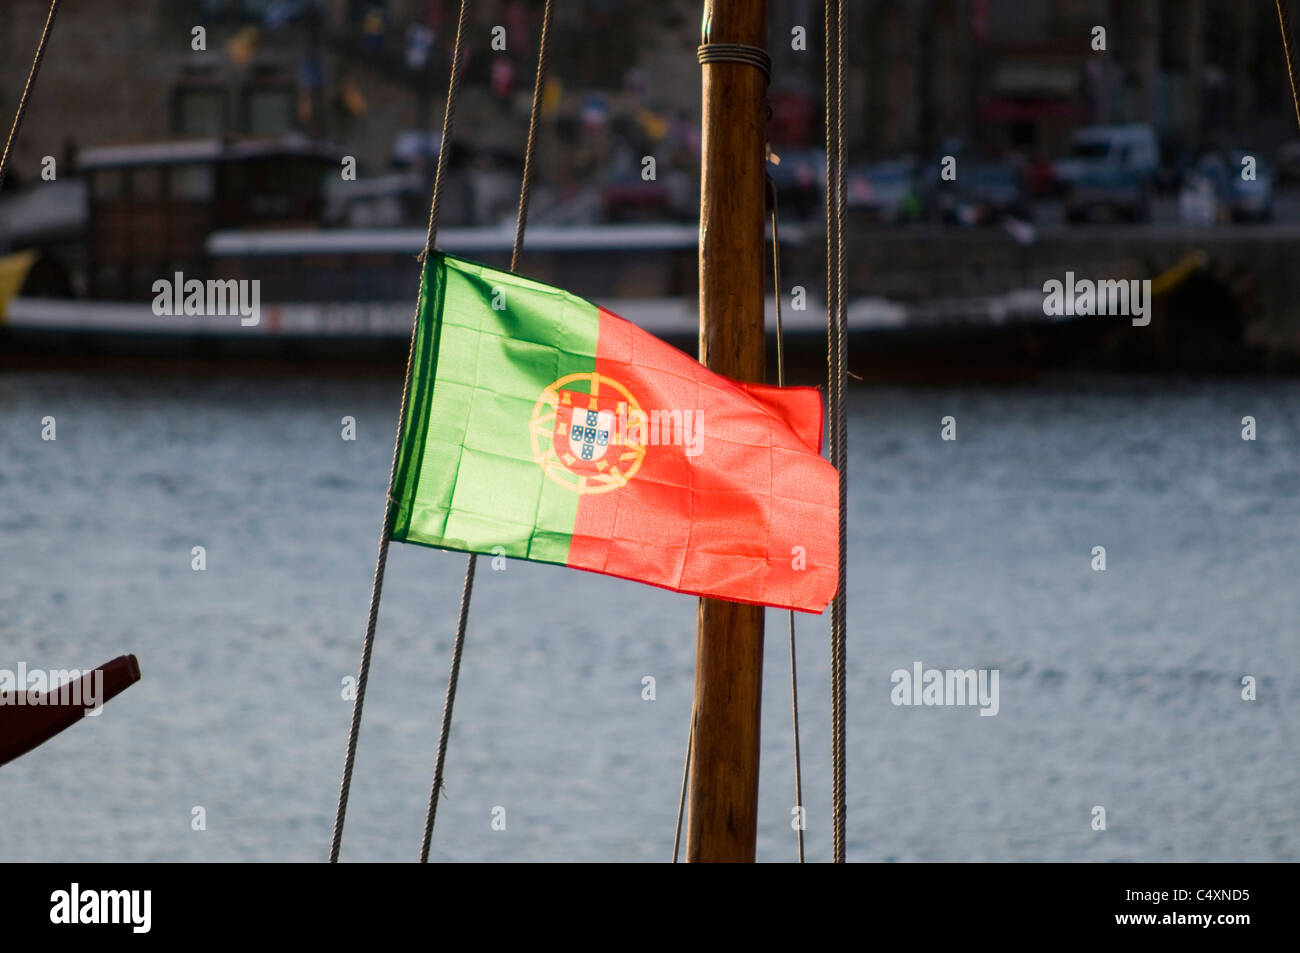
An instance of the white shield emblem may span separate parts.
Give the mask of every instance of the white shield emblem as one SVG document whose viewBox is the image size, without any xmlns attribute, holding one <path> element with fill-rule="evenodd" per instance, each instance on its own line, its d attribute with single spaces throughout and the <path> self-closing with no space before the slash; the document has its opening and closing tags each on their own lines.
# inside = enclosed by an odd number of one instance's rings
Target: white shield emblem
<svg viewBox="0 0 1300 953">
<path fill-rule="evenodd" d="M 590 462 L 601 459 L 605 454 L 610 442 L 614 419 L 611 410 L 586 410 L 574 407 L 571 412 L 571 416 L 568 436 L 571 453 L 579 459 Z"/>
</svg>

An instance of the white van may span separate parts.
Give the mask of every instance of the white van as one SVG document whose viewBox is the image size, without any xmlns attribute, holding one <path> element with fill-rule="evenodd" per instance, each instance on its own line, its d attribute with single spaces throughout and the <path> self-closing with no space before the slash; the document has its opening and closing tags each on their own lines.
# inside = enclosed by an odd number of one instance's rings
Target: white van
<svg viewBox="0 0 1300 953">
<path fill-rule="evenodd" d="M 1120 125 L 1104 125 L 1081 127 L 1072 134 L 1070 154 L 1054 163 L 1053 174 L 1059 186 L 1068 187 L 1077 183 L 1089 170 L 1101 165 L 1117 166 L 1136 175 L 1145 184 L 1153 183 L 1159 168 L 1159 150 L 1155 129 L 1148 124 L 1135 123 Z"/>
</svg>

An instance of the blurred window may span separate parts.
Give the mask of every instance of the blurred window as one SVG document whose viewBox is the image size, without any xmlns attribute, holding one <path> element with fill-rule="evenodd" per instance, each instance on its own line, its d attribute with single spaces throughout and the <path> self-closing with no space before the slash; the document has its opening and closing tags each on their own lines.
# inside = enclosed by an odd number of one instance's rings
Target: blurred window
<svg viewBox="0 0 1300 953">
<path fill-rule="evenodd" d="M 187 164 L 176 165 L 171 171 L 170 193 L 173 198 L 180 200 L 202 202 L 210 201 L 215 194 L 214 179 L 214 168 L 209 164 Z"/>
<path fill-rule="evenodd" d="M 295 94 L 291 87 L 253 88 L 246 93 L 245 104 L 245 119 L 246 131 L 250 134 L 276 134 L 290 131 L 295 128 Z"/>
<path fill-rule="evenodd" d="M 1110 144 L 1105 141 L 1080 141 L 1075 143 L 1073 150 L 1073 155 L 1078 158 L 1087 159 L 1104 159 L 1108 157 L 1110 150 Z"/>
<path fill-rule="evenodd" d="M 200 87 L 180 88 L 175 91 L 174 130 L 178 135 L 219 136 L 225 131 L 225 95 L 222 89 Z"/>
</svg>

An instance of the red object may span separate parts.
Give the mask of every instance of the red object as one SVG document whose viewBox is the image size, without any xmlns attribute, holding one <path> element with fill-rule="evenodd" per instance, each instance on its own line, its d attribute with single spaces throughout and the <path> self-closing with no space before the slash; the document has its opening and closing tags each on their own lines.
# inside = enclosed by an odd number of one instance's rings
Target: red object
<svg viewBox="0 0 1300 953">
<path fill-rule="evenodd" d="M 772 115 L 769 127 L 769 134 L 773 143 L 780 147 L 804 147 L 810 142 L 815 110 L 811 98 L 803 94 L 790 92 L 781 92 L 770 95 L 769 100 L 772 110 Z"/>
<path fill-rule="evenodd" d="M 693 456 L 688 442 L 663 446 L 646 455 L 638 474 L 617 492 L 581 495 L 567 565 L 691 593 L 708 594 L 740 602 L 822 613 L 838 587 L 838 474 L 822 455 L 823 402 L 816 387 L 775 387 L 736 382 L 712 372 L 686 354 L 600 308 L 595 371 L 620 382 L 636 395 L 642 410 L 677 408 L 703 412 L 703 420 L 694 422 L 700 441 Z"/>
<path fill-rule="evenodd" d="M 513 91 L 515 71 L 514 66 L 507 60 L 498 57 L 492 61 L 490 72 L 490 83 L 493 94 L 499 98 L 507 98 Z"/>
<path fill-rule="evenodd" d="M 135 655 L 121 656 L 83 675 L 81 679 L 56 688 L 45 694 L 21 692 L 8 693 L 0 697 L 0 765 L 7 763 L 45 742 L 84 717 L 88 704 L 101 705 L 140 679 L 139 665 Z"/>
</svg>

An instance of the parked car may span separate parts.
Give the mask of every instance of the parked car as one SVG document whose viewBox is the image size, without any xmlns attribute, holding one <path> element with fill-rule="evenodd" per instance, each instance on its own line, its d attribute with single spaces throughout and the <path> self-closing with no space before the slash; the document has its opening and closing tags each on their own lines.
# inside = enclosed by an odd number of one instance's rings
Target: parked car
<svg viewBox="0 0 1300 953">
<path fill-rule="evenodd" d="M 1024 177 L 1018 166 L 1009 162 L 967 161 L 958 165 L 955 182 L 941 182 L 936 189 L 932 200 L 933 210 L 939 219 L 945 222 L 966 225 L 993 224 L 1012 218 L 1022 221 L 1033 221 L 1033 212 Z"/>
<path fill-rule="evenodd" d="M 1186 177 L 1179 201 L 1180 220 L 1196 224 L 1271 220 L 1274 212 L 1274 171 L 1260 159 L 1257 153 L 1240 150 L 1229 150 L 1221 152 L 1211 152 L 1202 157 Z"/>
<path fill-rule="evenodd" d="M 1152 182 L 1136 170 L 1118 162 L 1105 162 L 1085 167 L 1066 192 L 1065 207 L 1067 221 L 1076 224 L 1099 219 L 1116 218 L 1131 222 L 1149 221 L 1151 213 Z"/>
<path fill-rule="evenodd" d="M 1150 125 L 1136 123 L 1132 124 L 1083 127 L 1074 131 L 1071 138 L 1072 145 L 1070 154 L 1054 163 L 1053 174 L 1059 191 L 1066 194 L 1097 168 L 1117 166 L 1149 188 L 1156 180 L 1160 165 L 1160 153 L 1155 131 Z"/>
<path fill-rule="evenodd" d="M 1274 163 L 1277 177 L 1280 183 L 1289 185 L 1300 182 L 1300 139 L 1285 144 L 1276 150 Z"/>
<path fill-rule="evenodd" d="M 1226 153 L 1228 174 L 1226 182 L 1227 188 L 1224 200 L 1233 221 L 1271 221 L 1274 215 L 1274 192 L 1275 174 L 1272 167 L 1264 163 L 1258 153 L 1241 150 L 1230 150 Z M 1253 160 L 1253 177 L 1247 177 L 1247 159 Z"/>
<path fill-rule="evenodd" d="M 917 221 L 922 217 L 923 208 L 918 189 L 917 163 L 913 158 L 907 157 L 857 165 L 846 171 L 846 200 L 849 214 L 857 219 L 889 224 Z"/>
</svg>

